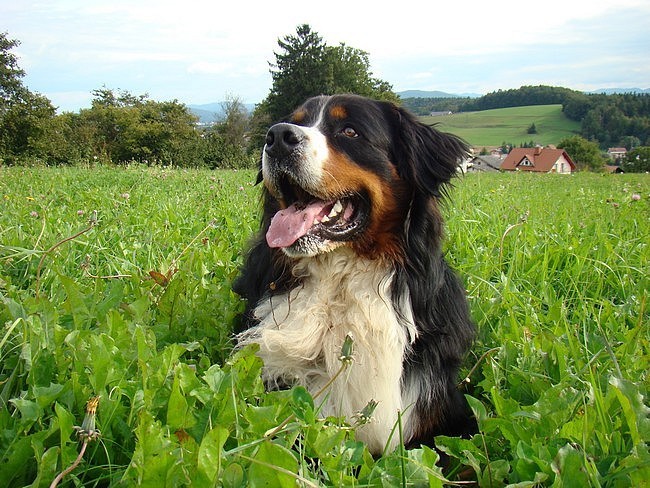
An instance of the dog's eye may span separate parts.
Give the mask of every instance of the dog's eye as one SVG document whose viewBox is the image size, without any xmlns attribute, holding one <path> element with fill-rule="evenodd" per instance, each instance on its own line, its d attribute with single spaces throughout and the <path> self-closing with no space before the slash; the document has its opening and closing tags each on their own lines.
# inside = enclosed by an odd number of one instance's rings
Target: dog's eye
<svg viewBox="0 0 650 488">
<path fill-rule="evenodd" d="M 356 130 L 348 125 L 346 125 L 341 132 L 343 135 L 352 139 L 356 137 L 360 137 Z"/>
<path fill-rule="evenodd" d="M 351 138 L 355 138 L 358 137 L 358 134 L 354 128 L 350 126 L 347 126 L 342 129 L 341 133 L 347 137 Z"/>
</svg>

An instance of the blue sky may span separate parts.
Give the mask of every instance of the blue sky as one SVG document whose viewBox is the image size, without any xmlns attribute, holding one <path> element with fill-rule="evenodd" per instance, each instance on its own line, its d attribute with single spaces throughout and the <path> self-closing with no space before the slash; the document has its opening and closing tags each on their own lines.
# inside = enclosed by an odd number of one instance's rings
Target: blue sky
<svg viewBox="0 0 650 488">
<path fill-rule="evenodd" d="M 433 2 L 403 0 L 389 4 L 365 0 L 350 2 L 323 1 L 195 0 L 177 1 L 127 0 L 0 0 L 0 30 L 22 43 L 14 51 L 27 74 L 23 82 L 32 90 L 46 95 L 61 110 L 76 110 L 90 106 L 91 91 L 104 86 L 138 95 L 146 93 L 154 100 L 175 100 L 192 105 L 221 101 L 229 94 L 249 103 L 260 102 L 272 86 L 267 64 L 273 60 L 278 38 L 294 33 L 297 25 L 308 22 L 331 46 L 340 42 L 369 52 L 373 74 L 391 83 L 396 91 L 415 89 L 481 93 L 533 84 L 557 85 L 585 91 L 601 88 L 650 88 L 650 0 L 549 0 L 534 3 L 510 0 Z"/>
</svg>

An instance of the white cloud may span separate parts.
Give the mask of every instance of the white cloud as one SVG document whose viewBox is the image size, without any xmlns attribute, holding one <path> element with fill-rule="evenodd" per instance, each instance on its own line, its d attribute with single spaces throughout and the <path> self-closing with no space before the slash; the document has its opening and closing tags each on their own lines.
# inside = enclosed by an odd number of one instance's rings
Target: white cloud
<svg viewBox="0 0 650 488">
<path fill-rule="evenodd" d="M 200 61 L 191 64 L 187 69 L 188 73 L 193 74 L 222 74 L 227 72 L 232 69 L 232 63 L 215 63 Z"/>
<path fill-rule="evenodd" d="M 59 0 L 55 2 L 26 0 L 0 3 L 0 16 L 10 37 L 23 42 L 17 51 L 29 87 L 46 94 L 60 93 L 64 101 L 68 92 L 88 92 L 104 85 L 167 99 L 176 98 L 193 103 L 217 101 L 230 91 L 249 101 L 259 101 L 271 88 L 267 62 L 272 61 L 277 38 L 294 33 L 298 24 L 308 23 L 330 44 L 343 43 L 369 52 L 373 72 L 399 89 L 413 88 L 481 92 L 520 85 L 530 80 L 555 80 L 559 69 L 567 78 L 560 83 L 572 86 L 588 84 L 591 79 L 603 80 L 602 73 L 616 69 L 616 80 L 627 85 L 648 83 L 647 58 L 650 46 L 646 25 L 650 25 L 650 1 L 641 0 L 547 0 L 536 10 L 518 0 L 497 0 L 482 2 L 462 0 L 425 6 L 418 0 L 405 0 L 386 8 L 368 0 L 331 4 L 301 0 L 286 0 L 277 6 L 260 0 L 238 0 L 234 2 L 150 0 L 95 0 Z"/>
</svg>

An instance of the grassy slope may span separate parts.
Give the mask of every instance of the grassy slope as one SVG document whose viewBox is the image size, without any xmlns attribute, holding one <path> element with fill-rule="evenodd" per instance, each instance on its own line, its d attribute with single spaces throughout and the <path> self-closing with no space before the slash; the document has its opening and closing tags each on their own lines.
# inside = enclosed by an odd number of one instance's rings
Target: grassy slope
<svg viewBox="0 0 650 488">
<path fill-rule="evenodd" d="M 448 116 L 430 117 L 422 117 L 425 123 L 438 123 L 441 130 L 459 135 L 474 147 L 493 146 L 499 146 L 504 142 L 518 144 L 533 141 L 542 145 L 553 144 L 558 144 L 561 139 L 576 134 L 579 130 L 580 124 L 566 118 L 561 111 L 561 105 L 536 106 L 519 107 L 453 114 Z M 527 129 L 534 123 L 537 129 L 537 134 L 528 134 Z"/>
<path fill-rule="evenodd" d="M 85 400 L 101 394 L 97 423 L 102 432 L 101 444 L 93 443 L 73 475 L 82 484 L 178 484 L 192 480 L 198 486 L 241 486 L 243 482 L 293 485 L 298 471 L 304 480 L 337 485 L 400 485 L 404 476 L 410 483 L 436 486 L 432 451 L 410 451 L 405 459 L 396 454 L 374 461 L 347 431 L 317 419 L 309 399 L 298 389 L 290 394 L 263 394 L 257 361 L 245 354 L 226 362 L 229 330 L 240 304 L 229 288 L 243 246 L 256 225 L 257 189 L 249 185 L 253 172 L 170 171 L 145 169 L 0 169 L 0 325 L 0 478 L 9 486 L 46 485 L 76 458 L 78 448 L 72 425 L 81 425 Z M 444 211 L 447 219 L 446 255 L 465 280 L 480 336 L 467 362 L 465 372 L 487 353 L 472 374 L 468 392 L 473 395 L 483 434 L 470 441 L 438 440 L 452 458 L 470 466 L 485 487 L 507 483 L 638 486 L 650 477 L 650 455 L 644 442 L 650 434 L 643 394 L 647 394 L 650 342 L 648 326 L 650 180 L 647 175 L 578 175 L 476 174 L 460 178 Z M 98 210 L 98 225 L 47 253 L 38 269 L 44 251 L 84 228 L 92 210 Z M 263 435 L 291 415 L 293 419 L 269 442 Z M 174 272 L 169 282 L 152 280 L 148 271 Z M 299 433 L 303 433 L 304 453 L 293 450 Z M 90 275 L 130 274 L 124 278 L 98 278 Z M 306 456 L 318 456 L 322 462 L 315 467 Z"/>
</svg>

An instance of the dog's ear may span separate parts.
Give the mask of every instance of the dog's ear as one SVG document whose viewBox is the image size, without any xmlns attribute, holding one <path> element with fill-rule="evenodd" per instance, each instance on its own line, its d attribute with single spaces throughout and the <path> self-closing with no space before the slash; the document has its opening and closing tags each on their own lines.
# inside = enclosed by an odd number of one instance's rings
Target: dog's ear
<svg viewBox="0 0 650 488">
<path fill-rule="evenodd" d="M 417 120 L 411 113 L 405 109 L 392 105 L 393 128 L 396 132 L 394 139 L 394 162 L 397 166 L 400 177 L 408 180 L 423 194 L 439 197 L 445 184 L 457 173 L 460 164 L 469 153 L 468 145 L 461 139 L 454 135 L 441 132 L 434 127 L 426 125 Z"/>
</svg>

